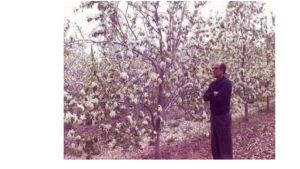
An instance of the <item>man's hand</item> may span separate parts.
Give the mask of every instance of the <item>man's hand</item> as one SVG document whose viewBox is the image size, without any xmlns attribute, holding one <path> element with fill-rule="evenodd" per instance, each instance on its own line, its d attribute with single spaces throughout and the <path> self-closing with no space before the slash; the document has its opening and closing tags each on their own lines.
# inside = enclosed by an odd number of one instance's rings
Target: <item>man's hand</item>
<svg viewBox="0 0 300 169">
<path fill-rule="evenodd" d="M 215 97 L 218 93 L 216 90 L 214 93 L 214 95 Z"/>
</svg>

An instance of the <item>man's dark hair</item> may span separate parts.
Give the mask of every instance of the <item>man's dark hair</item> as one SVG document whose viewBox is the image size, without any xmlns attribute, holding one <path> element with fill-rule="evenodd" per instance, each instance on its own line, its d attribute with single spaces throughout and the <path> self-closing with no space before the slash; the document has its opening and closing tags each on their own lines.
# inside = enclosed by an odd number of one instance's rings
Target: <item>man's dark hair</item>
<svg viewBox="0 0 300 169">
<path fill-rule="evenodd" d="M 227 73 L 226 72 L 226 67 L 225 63 L 222 62 L 220 66 L 220 69 L 223 70 L 223 74 Z"/>
</svg>

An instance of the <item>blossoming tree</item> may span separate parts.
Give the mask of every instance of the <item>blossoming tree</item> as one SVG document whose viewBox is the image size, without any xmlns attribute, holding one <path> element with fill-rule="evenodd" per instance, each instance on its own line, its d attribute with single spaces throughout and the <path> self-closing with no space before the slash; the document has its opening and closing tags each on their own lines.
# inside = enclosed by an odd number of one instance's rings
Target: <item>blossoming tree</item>
<svg viewBox="0 0 300 169">
<path fill-rule="evenodd" d="M 274 48 L 270 44 L 266 48 L 267 52 L 260 50 L 264 44 L 261 40 L 266 33 L 260 29 L 256 29 L 253 22 L 260 21 L 263 4 L 254 2 L 230 2 L 225 20 L 218 15 L 212 16 L 207 20 L 201 17 L 201 8 L 207 3 L 203 2 L 168 2 L 165 12 L 161 7 L 159 2 L 125 2 L 126 9 L 121 10 L 118 2 L 82 2 L 77 11 L 81 9 L 94 8 L 98 9 L 97 15 L 87 17 L 88 22 L 93 22 L 98 24 L 89 36 L 85 35 L 77 28 L 80 35 L 72 39 L 65 39 L 65 46 L 83 44 L 92 44 L 93 46 L 86 60 L 82 60 L 78 69 L 87 68 L 85 72 L 89 80 L 83 80 L 77 74 L 79 81 L 84 81 L 84 86 L 76 96 L 65 90 L 65 124 L 70 129 L 81 124 L 98 126 L 102 133 L 102 137 L 108 139 L 108 147 L 112 149 L 118 146 L 129 148 L 133 146 L 144 147 L 143 143 L 153 139 L 155 146 L 155 158 L 161 158 L 160 142 L 161 130 L 167 120 L 166 115 L 171 111 L 182 110 L 187 114 L 194 116 L 201 114 L 204 119 L 209 120 L 206 111 L 207 107 L 202 98 L 208 84 L 213 80 L 211 67 L 214 61 L 221 60 L 226 62 L 230 78 L 233 82 L 233 110 L 239 112 L 244 105 L 247 120 L 247 105 L 251 97 L 255 97 L 259 94 L 267 92 L 262 87 L 263 80 L 269 81 L 269 89 L 273 89 L 273 76 L 269 76 L 275 65 L 271 61 L 266 70 L 266 52 L 270 58 Z M 74 131 L 70 130 L 69 137 L 75 137 Z M 65 53 L 70 53 L 71 48 L 65 48 Z M 77 72 L 69 71 L 67 77 Z M 271 33 L 267 35 L 272 39 L 275 35 Z M 192 4 L 194 10 L 189 10 Z M 67 64 L 72 65 L 72 59 Z M 256 45 L 261 42 L 261 46 Z M 78 149 L 83 149 L 80 145 Z"/>
<path fill-rule="evenodd" d="M 164 122 L 164 115 L 174 107 L 178 107 L 184 110 L 188 113 L 194 114 L 201 111 L 203 86 L 208 83 L 210 78 L 206 72 L 210 70 L 206 64 L 207 60 L 202 46 L 197 44 L 197 35 L 189 35 L 189 31 L 197 33 L 200 31 L 198 23 L 193 16 L 197 16 L 197 10 L 206 4 L 202 2 L 194 2 L 196 11 L 193 15 L 187 8 L 189 3 L 185 2 L 168 2 L 169 7 L 166 12 L 159 12 L 159 2 L 127 2 L 127 7 L 125 12 L 118 8 L 118 2 L 83 2 L 80 8 L 91 8 L 96 5 L 100 13 L 93 17 L 88 18 L 88 22 L 96 21 L 100 23 L 90 37 L 71 42 L 74 43 L 83 41 L 97 45 L 101 52 L 102 57 L 101 62 L 109 65 L 102 66 L 93 76 L 91 84 L 84 90 L 80 92 L 81 96 L 72 104 L 83 112 L 93 114 L 89 117 L 93 124 L 100 124 L 100 127 L 107 135 L 112 136 L 109 143 L 112 148 L 119 143 L 131 141 L 129 142 L 137 146 L 142 138 L 151 135 L 155 137 L 155 158 L 161 158 L 160 143 L 160 136 L 161 128 Z M 133 16 L 126 12 L 132 9 Z M 142 27 L 137 27 L 138 22 L 142 24 Z"/>
</svg>

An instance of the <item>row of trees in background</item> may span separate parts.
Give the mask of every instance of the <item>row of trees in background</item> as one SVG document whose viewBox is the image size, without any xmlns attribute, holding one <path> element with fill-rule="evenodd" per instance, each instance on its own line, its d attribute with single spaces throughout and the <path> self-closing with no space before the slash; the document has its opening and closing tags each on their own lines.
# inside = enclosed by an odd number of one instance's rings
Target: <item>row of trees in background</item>
<svg viewBox="0 0 300 169">
<path fill-rule="evenodd" d="M 248 104 L 258 98 L 266 98 L 269 112 L 269 101 L 275 94 L 275 16 L 272 15 L 273 24 L 268 24 L 264 11 L 264 3 L 258 2 L 229 2 L 225 19 L 214 13 L 209 19 L 204 19 L 201 15 L 201 9 L 207 2 L 168 2 L 167 11 L 160 12 L 160 2 L 126 2 L 126 11 L 119 10 L 119 2 L 82 2 L 79 8 L 74 10 L 93 8 L 97 7 L 98 13 L 92 17 L 88 17 L 87 21 L 97 23 L 97 27 L 89 35 L 85 35 L 79 26 L 75 25 L 76 33 L 70 37 L 66 36 L 70 27 L 70 23 L 66 21 L 65 25 L 64 50 L 64 76 L 65 80 L 64 107 L 66 128 L 72 129 L 77 125 L 99 125 L 105 137 L 109 140 L 108 145 L 111 149 L 117 146 L 128 147 L 128 145 L 140 146 L 140 142 L 147 137 L 155 139 L 155 158 L 161 158 L 160 141 L 160 133 L 169 112 L 179 109 L 194 117 L 202 116 L 207 118 L 205 112 L 208 108 L 202 97 L 208 85 L 212 80 L 211 69 L 213 62 L 220 60 L 224 61 L 228 66 L 227 74 L 233 83 L 232 112 L 244 112 L 246 121 L 248 118 Z M 194 5 L 194 11 L 189 11 L 189 5 Z M 87 47 L 91 47 L 89 53 L 84 52 Z"/>
</svg>

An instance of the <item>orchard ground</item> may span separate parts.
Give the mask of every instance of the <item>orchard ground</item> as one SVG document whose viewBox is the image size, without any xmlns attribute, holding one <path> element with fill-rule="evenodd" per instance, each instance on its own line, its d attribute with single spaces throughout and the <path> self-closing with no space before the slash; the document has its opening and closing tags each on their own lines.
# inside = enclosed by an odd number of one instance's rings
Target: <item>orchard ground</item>
<svg viewBox="0 0 300 169">
<path fill-rule="evenodd" d="M 249 122 L 244 122 L 242 114 L 234 114 L 233 117 L 232 131 L 233 143 L 233 153 L 234 159 L 275 159 L 275 103 L 273 100 L 271 113 L 265 113 L 265 107 L 258 107 L 257 104 L 252 104 L 249 108 Z M 174 120 L 169 120 L 163 129 L 162 134 L 162 159 L 212 159 L 210 144 L 210 140 L 209 129 L 209 121 L 201 121 L 193 119 L 187 120 L 186 116 L 180 117 L 176 116 Z M 92 157 L 94 159 L 154 159 L 154 145 L 148 145 L 143 148 L 139 149 L 123 150 L 122 148 L 118 147 L 112 150 L 102 147 L 99 154 Z M 74 131 L 82 135 L 97 135 L 98 131 L 97 127 L 91 125 L 89 126 L 80 126 Z M 70 141 L 65 133 L 64 138 L 65 144 L 64 159 L 86 159 L 87 154 L 82 154 L 80 157 L 72 155 L 68 148 Z M 177 112 L 176 114 L 181 114 Z"/>
</svg>

